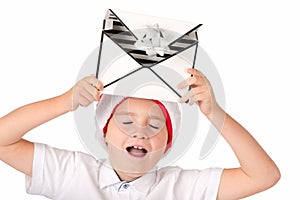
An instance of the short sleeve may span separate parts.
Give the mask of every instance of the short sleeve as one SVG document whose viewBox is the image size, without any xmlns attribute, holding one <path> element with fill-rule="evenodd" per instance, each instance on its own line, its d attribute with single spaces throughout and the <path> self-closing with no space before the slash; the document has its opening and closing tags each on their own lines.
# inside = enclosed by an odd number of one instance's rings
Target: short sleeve
<svg viewBox="0 0 300 200">
<path fill-rule="evenodd" d="M 56 195 L 67 189 L 73 181 L 74 174 L 76 173 L 76 152 L 75 152 L 54 148 L 44 144 L 35 143 L 34 150 L 34 156 L 32 170 L 32 176 L 26 176 L 26 191 L 30 194 L 41 195 L 49 198 L 54 199 Z"/>
<path fill-rule="evenodd" d="M 218 189 L 219 189 L 220 181 L 223 170 L 224 169 L 218 168 L 209 168 L 211 169 L 207 169 L 207 170 L 209 174 L 208 178 L 208 182 L 205 196 L 205 200 L 213 199 L 217 199 Z"/>
<path fill-rule="evenodd" d="M 221 168 L 206 168 L 208 169 L 200 170 L 184 170 L 182 171 L 180 179 L 189 179 L 191 186 L 190 184 L 191 199 L 195 199 L 200 197 L 201 200 L 212 200 L 217 198 L 218 189 L 219 189 L 220 180 L 223 169 Z"/>
<path fill-rule="evenodd" d="M 45 155 L 45 146 L 40 144 L 35 143 L 34 146 L 34 155 L 32 169 L 32 176 L 30 176 L 26 175 L 26 181 L 25 179 L 26 189 L 27 193 L 36 194 L 40 194 L 42 189 L 43 168 L 40 166 L 44 164 L 43 163 Z"/>
<path fill-rule="evenodd" d="M 222 168 L 209 168 L 202 170 L 196 170 L 198 169 L 190 170 L 185 170 L 178 167 L 168 167 L 161 171 L 160 172 L 159 179 L 160 185 L 167 187 L 169 191 L 173 191 L 173 194 L 176 199 L 192 199 L 209 200 L 213 200 L 217 198 L 221 175 L 223 170 Z"/>
</svg>

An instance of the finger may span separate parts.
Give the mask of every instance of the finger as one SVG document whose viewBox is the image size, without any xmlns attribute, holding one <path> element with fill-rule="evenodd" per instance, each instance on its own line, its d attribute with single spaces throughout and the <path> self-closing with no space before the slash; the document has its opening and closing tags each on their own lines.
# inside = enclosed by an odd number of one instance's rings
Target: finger
<svg viewBox="0 0 300 200">
<path fill-rule="evenodd" d="M 195 102 L 199 102 L 195 99 L 198 99 L 195 97 L 199 95 L 196 95 L 192 97 L 189 101 L 189 105 L 193 105 Z"/>
<path fill-rule="evenodd" d="M 92 79 L 93 84 L 92 82 L 92 86 L 94 87 L 99 91 L 103 90 L 103 83 L 99 80 L 94 77 Z"/>
<path fill-rule="evenodd" d="M 197 81 L 196 77 L 190 77 L 188 78 L 177 85 L 178 90 L 179 89 L 182 89 L 190 85 L 192 85 L 196 83 Z"/>
<path fill-rule="evenodd" d="M 187 71 L 189 74 L 200 77 L 205 77 L 204 74 L 203 74 L 198 70 L 194 68 L 188 68 Z"/>
<path fill-rule="evenodd" d="M 211 87 L 210 84 L 210 82 L 205 75 L 198 70 L 196 69 L 190 69 L 193 70 L 195 72 L 194 75 L 198 81 L 200 85 L 205 85 L 209 88 Z"/>
<path fill-rule="evenodd" d="M 86 79 L 85 79 L 88 83 L 94 87 L 99 90 L 102 90 L 103 89 L 103 85 L 101 81 L 96 78 L 95 75 L 91 75 L 91 76 L 86 77 Z"/>
<path fill-rule="evenodd" d="M 93 100 L 98 100 L 100 95 L 100 91 L 96 88 L 91 85 L 87 84 L 83 84 L 85 85 L 83 86 L 86 91 L 92 96 Z"/>
<path fill-rule="evenodd" d="M 99 91 L 103 90 L 104 87 L 102 82 L 101 81 L 97 79 L 96 87 Z"/>
<path fill-rule="evenodd" d="M 195 87 L 197 88 L 194 88 L 189 91 L 182 96 L 179 101 L 182 103 L 187 101 L 187 100 L 191 98 L 195 95 L 201 93 L 205 92 L 204 91 L 204 89 L 200 87 Z"/>
<path fill-rule="evenodd" d="M 79 92 L 78 89 L 79 88 L 77 88 L 75 93 L 74 93 L 72 101 L 73 101 L 73 107 L 76 108 L 78 107 L 76 106 L 80 106 L 78 105 L 83 106 L 89 104 L 89 100 L 81 93 L 83 92 Z"/>
<path fill-rule="evenodd" d="M 188 99 L 194 95 L 189 91 L 183 95 L 179 100 L 180 104 L 181 103 L 187 102 Z"/>
<path fill-rule="evenodd" d="M 189 104 L 191 105 L 198 102 L 205 100 L 207 98 L 207 94 L 206 96 L 205 92 L 200 93 L 196 94 L 191 98 L 190 99 Z"/>
<path fill-rule="evenodd" d="M 84 96 L 81 94 L 80 95 L 79 104 L 84 107 L 88 107 L 86 106 L 90 105 L 91 102 Z"/>
<path fill-rule="evenodd" d="M 94 100 L 94 96 L 91 92 L 90 93 L 86 87 L 89 87 L 94 89 L 92 90 L 97 90 L 90 85 L 86 84 L 82 85 L 84 86 L 78 88 L 78 91 L 80 95 L 85 97 L 88 101 L 92 102 Z"/>
</svg>

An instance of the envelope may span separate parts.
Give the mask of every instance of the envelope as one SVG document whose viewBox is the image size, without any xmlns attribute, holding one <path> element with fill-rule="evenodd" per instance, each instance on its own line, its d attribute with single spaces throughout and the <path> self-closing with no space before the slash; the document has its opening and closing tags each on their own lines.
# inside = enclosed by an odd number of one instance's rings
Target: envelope
<svg viewBox="0 0 300 200">
<path fill-rule="evenodd" d="M 177 102 L 180 97 L 186 93 L 188 89 L 177 89 L 177 85 L 191 75 L 186 72 L 186 68 L 194 68 L 198 45 L 197 31 L 201 24 L 170 19 L 122 11 L 113 11 L 109 8 L 104 19 L 98 57 L 96 77 L 102 81 L 104 85 L 103 93 L 135 97 Z"/>
</svg>

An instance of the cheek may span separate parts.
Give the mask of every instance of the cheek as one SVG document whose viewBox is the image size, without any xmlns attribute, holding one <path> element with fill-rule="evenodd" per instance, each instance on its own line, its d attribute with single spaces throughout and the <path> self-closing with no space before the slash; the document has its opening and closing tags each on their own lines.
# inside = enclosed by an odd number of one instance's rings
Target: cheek
<svg viewBox="0 0 300 200">
<path fill-rule="evenodd" d="M 167 144 L 168 137 L 168 133 L 166 129 L 164 128 L 161 132 L 153 137 L 151 142 L 152 144 L 153 149 L 157 150 L 161 149 L 165 149 L 165 148 Z"/>
<path fill-rule="evenodd" d="M 114 120 L 110 120 L 109 124 L 108 125 L 107 132 L 105 138 L 105 142 L 108 143 L 112 144 L 116 146 L 121 147 L 124 142 L 125 142 L 126 138 L 125 136 L 119 129 L 113 121 Z"/>
</svg>

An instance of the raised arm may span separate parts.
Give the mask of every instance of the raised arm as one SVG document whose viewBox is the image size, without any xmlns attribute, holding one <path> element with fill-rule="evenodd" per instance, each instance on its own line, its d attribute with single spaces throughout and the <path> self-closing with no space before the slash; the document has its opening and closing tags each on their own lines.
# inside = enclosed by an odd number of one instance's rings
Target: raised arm
<svg viewBox="0 0 300 200">
<path fill-rule="evenodd" d="M 0 118 L 0 160 L 6 163 L 16 169 L 30 176 L 32 172 L 32 166 L 34 147 L 33 143 L 22 139 L 22 138 L 27 132 L 40 125 L 63 114 L 76 109 L 79 105 L 83 106 L 87 106 L 94 101 L 99 99 L 99 91 L 102 90 L 102 83 L 93 76 L 89 76 L 77 82 L 77 84 L 64 94 L 48 99 L 29 104 L 21 107 Z"/>
<path fill-rule="evenodd" d="M 189 69 L 188 72 L 194 76 L 189 78 L 183 83 L 179 84 L 179 88 L 190 86 L 193 88 L 182 97 L 182 102 L 184 102 L 188 99 L 191 98 L 190 104 L 197 103 L 200 109 L 218 130 L 231 147 L 238 159 L 240 164 L 239 168 L 224 169 L 221 178 L 218 194 L 218 199 L 238 199 L 246 197 L 270 188 L 280 179 L 280 172 L 276 165 L 254 138 L 252 137 L 250 133 L 231 117 L 217 104 L 210 84 L 206 77 L 200 72 L 195 69 Z"/>
</svg>

